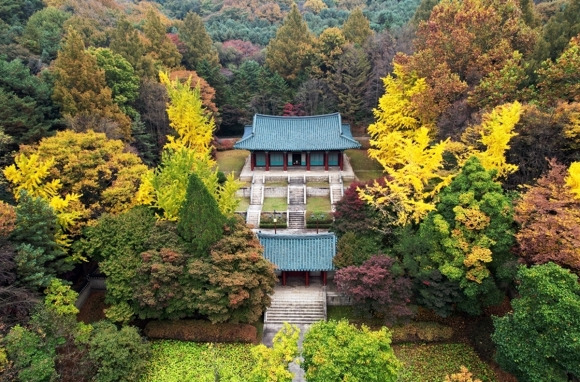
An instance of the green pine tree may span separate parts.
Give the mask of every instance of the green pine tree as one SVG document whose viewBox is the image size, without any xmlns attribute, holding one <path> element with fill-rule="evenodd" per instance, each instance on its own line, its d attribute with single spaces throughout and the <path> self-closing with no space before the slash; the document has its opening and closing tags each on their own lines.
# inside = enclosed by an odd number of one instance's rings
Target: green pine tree
<svg viewBox="0 0 580 382">
<path fill-rule="evenodd" d="M 372 31 L 370 28 L 370 24 L 369 20 L 365 17 L 360 8 L 356 8 L 348 17 L 343 26 L 343 33 L 345 38 L 349 41 L 357 45 L 361 46 L 367 41 L 368 37 L 372 35 Z"/>
<path fill-rule="evenodd" d="M 205 28 L 203 21 L 200 16 L 193 12 L 189 12 L 179 29 L 179 36 L 186 48 L 183 58 L 187 68 L 191 70 L 195 69 L 202 60 L 205 60 L 212 65 L 219 65 L 219 60 L 217 52 L 213 45 L 211 38 Z"/>
<path fill-rule="evenodd" d="M 210 246 L 219 240 L 223 235 L 223 227 L 226 221 L 220 210 L 216 201 L 196 174 L 192 173 L 189 178 L 189 181 L 187 189 L 186 198 L 179 211 L 178 233 L 187 244 L 189 248 L 195 255 L 202 256 L 208 256 L 207 252 Z"/>
<path fill-rule="evenodd" d="M 278 30 L 275 37 L 270 42 L 266 49 L 266 64 L 269 69 L 280 74 L 286 80 L 293 81 L 297 79 L 305 70 L 309 66 L 313 48 L 313 37 L 300 13 L 296 4 L 293 4 L 291 10 L 281 26 Z"/>
</svg>

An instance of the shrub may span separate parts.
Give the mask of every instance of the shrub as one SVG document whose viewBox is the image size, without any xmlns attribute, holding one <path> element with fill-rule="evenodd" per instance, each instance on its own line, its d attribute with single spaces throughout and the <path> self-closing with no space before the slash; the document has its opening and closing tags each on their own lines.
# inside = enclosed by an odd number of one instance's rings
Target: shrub
<svg viewBox="0 0 580 382">
<path fill-rule="evenodd" d="M 199 342 L 226 343 L 257 343 L 257 330 L 255 326 L 248 324 L 243 324 L 223 323 L 213 324 L 207 321 L 195 320 L 176 320 L 174 321 L 152 321 L 147 324 L 145 328 L 145 332 L 146 336 L 152 339 L 169 339 Z"/>
<path fill-rule="evenodd" d="M 364 325 L 359 329 L 351 325 L 346 320 L 325 322 L 321 321 L 313 324 L 305 336 L 303 343 L 304 368 L 306 372 L 306 377 L 309 382 L 348 381 L 354 382 L 379 381 L 385 382 L 396 381 L 401 364 L 397 359 L 391 347 L 391 336 L 389 331 L 385 326 L 379 331 L 371 331 Z"/>
</svg>

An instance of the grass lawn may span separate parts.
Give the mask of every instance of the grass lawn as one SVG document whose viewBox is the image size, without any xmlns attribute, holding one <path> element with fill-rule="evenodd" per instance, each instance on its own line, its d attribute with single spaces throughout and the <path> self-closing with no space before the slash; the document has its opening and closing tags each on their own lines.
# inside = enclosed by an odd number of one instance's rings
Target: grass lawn
<svg viewBox="0 0 580 382">
<path fill-rule="evenodd" d="M 307 181 L 306 186 L 309 187 L 330 188 L 329 187 L 329 183 L 327 182 L 311 181 Z"/>
<path fill-rule="evenodd" d="M 465 344 L 459 343 L 453 343 L 449 344 L 405 344 L 393 346 L 397 357 L 404 365 L 399 375 L 398 382 L 414 382 L 418 381 L 431 382 L 438 382 L 443 381 L 446 375 L 459 372 L 462 365 L 467 367 L 473 375 L 474 378 L 478 378 L 485 382 L 497 381 L 494 373 L 490 367 L 479 359 L 473 348 Z"/>
<path fill-rule="evenodd" d="M 250 204 L 250 198 L 241 198 L 237 208 L 236 207 L 236 211 L 239 211 L 246 212 Z"/>
<path fill-rule="evenodd" d="M 307 199 L 306 210 L 312 212 L 327 212 L 331 210 L 331 206 L 329 197 L 324 197 L 315 196 L 311 197 L 307 197 Z"/>
<path fill-rule="evenodd" d="M 218 169 L 226 175 L 234 171 L 235 176 L 239 177 L 241 171 L 245 162 L 245 161 L 249 154 L 249 151 L 243 150 L 228 150 L 226 151 L 220 151 L 216 152 L 216 156 L 218 167 Z"/>
<path fill-rule="evenodd" d="M 370 180 L 375 179 L 383 175 L 383 169 L 381 165 L 375 160 L 368 157 L 366 150 L 358 150 L 352 149 L 350 150 L 346 150 L 346 153 L 350 160 L 351 165 L 356 175 L 360 181 L 366 181 Z"/>
<path fill-rule="evenodd" d="M 254 345 L 238 344 L 203 344 L 191 342 L 165 340 L 156 341 L 152 345 L 153 353 L 148 365 L 148 369 L 141 381 L 146 382 L 180 382 L 184 381 L 211 382 L 218 380 L 225 382 L 246 382 L 253 365 L 249 349 Z"/>
<path fill-rule="evenodd" d="M 265 197 L 264 202 L 262 207 L 262 211 L 286 211 L 288 207 L 287 202 L 287 198 L 283 197 L 284 198 L 270 197 Z"/>
</svg>

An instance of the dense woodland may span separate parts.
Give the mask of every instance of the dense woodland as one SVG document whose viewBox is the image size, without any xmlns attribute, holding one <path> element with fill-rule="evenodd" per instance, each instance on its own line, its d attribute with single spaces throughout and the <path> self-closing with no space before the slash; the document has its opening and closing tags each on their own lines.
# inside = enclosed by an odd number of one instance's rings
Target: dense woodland
<svg viewBox="0 0 580 382">
<path fill-rule="evenodd" d="M 216 137 L 239 136 L 254 114 L 313 115 L 339 111 L 357 135 L 370 136 L 368 155 L 382 165 L 384 178 L 352 185 L 338 205 L 331 230 L 339 236 L 335 281 L 338 289 L 352 297 L 358 310 L 391 325 L 411 320 L 420 308 L 442 318 L 457 315 L 481 317 L 500 311 L 489 330 L 498 364 L 521 381 L 577 381 L 580 377 L 580 64 L 580 0 L 559 0 L 535 3 L 528 0 L 367 0 L 309 0 L 302 2 L 169 0 L 156 2 L 115 0 L 0 0 L 0 286 L 0 376 L 5 380 L 38 381 L 140 380 L 151 348 L 139 330 L 150 320 L 200 319 L 216 323 L 256 323 L 269 303 L 276 277 L 252 231 L 234 214 L 239 181 L 216 168 Z M 332 361 L 345 356 L 364 357 L 355 346 L 374 349 L 358 378 L 395 381 L 402 366 L 391 351 L 389 331 L 358 330 L 342 321 L 316 326 L 305 340 L 304 358 L 308 381 L 331 381 L 349 377 Z M 295 329 L 286 327 L 273 348 L 253 348 L 254 369 L 248 381 L 292 380 L 284 366 L 297 354 Z M 85 275 L 96 270 L 107 276 L 107 320 L 91 324 L 77 323 L 74 302 Z M 470 381 L 467 369 L 447 380 Z"/>
</svg>

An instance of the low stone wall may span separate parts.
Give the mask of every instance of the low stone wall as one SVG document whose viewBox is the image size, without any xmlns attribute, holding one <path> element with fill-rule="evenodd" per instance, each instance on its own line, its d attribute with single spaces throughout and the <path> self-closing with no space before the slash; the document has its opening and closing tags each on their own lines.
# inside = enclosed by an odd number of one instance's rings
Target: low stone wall
<svg viewBox="0 0 580 382">
<path fill-rule="evenodd" d="M 306 192 L 307 192 L 307 196 L 329 196 L 330 194 L 330 190 L 329 188 L 319 187 L 307 187 Z"/>
<path fill-rule="evenodd" d="M 89 277 L 86 284 L 79 293 L 79 295 L 74 305 L 79 309 L 81 309 L 93 290 L 106 290 L 105 277 Z"/>
<path fill-rule="evenodd" d="M 251 195 L 251 188 L 249 187 L 242 187 L 236 191 L 236 197 L 238 197 L 249 198 Z"/>
<path fill-rule="evenodd" d="M 326 301 L 328 306 L 339 306 L 352 305 L 352 301 L 350 297 L 344 295 L 337 292 L 335 292 L 327 291 L 326 296 Z"/>
<path fill-rule="evenodd" d="M 267 185 L 264 189 L 264 197 L 286 197 L 287 195 L 287 187 L 269 187 Z"/>
</svg>

